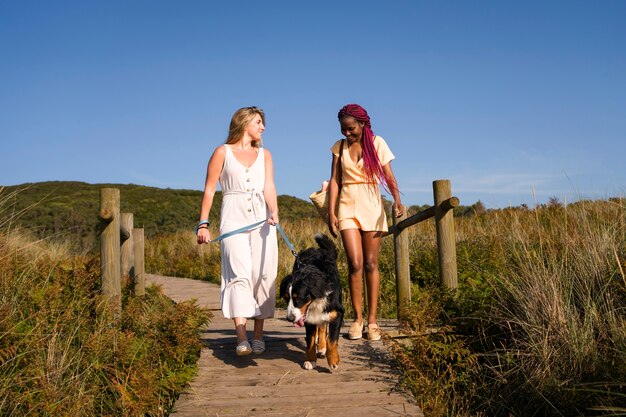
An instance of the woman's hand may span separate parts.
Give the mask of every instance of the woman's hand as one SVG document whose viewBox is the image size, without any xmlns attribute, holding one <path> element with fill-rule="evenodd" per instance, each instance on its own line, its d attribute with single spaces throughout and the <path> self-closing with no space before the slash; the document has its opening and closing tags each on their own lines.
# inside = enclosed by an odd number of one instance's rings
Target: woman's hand
<svg viewBox="0 0 626 417">
<path fill-rule="evenodd" d="M 211 239 L 210 234 L 208 227 L 202 227 L 198 229 L 197 240 L 197 244 L 209 243 Z"/>
<path fill-rule="evenodd" d="M 338 221 L 336 215 L 330 212 L 329 217 L 328 224 L 329 230 L 333 237 L 337 238 L 338 234 Z"/>
<path fill-rule="evenodd" d="M 268 224 L 272 225 L 276 226 L 275 225 L 279 223 L 279 220 L 278 213 L 274 212 L 275 213 L 271 213 L 270 217 L 267 220 Z"/>
<path fill-rule="evenodd" d="M 397 201 L 394 201 L 394 209 L 396 217 L 401 217 L 404 213 L 404 207 L 399 200 L 395 200 Z"/>
</svg>

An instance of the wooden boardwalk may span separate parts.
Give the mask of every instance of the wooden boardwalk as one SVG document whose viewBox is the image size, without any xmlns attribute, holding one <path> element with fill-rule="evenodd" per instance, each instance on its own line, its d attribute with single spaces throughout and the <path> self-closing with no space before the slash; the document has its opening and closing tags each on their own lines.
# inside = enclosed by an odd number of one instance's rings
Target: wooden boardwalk
<svg viewBox="0 0 626 417">
<path fill-rule="evenodd" d="M 172 415 L 178 417 L 231 417 L 235 416 L 300 417 L 335 416 L 347 417 L 423 416 L 415 401 L 398 390 L 398 374 L 390 365 L 389 358 L 382 341 L 370 342 L 364 339 L 351 341 L 342 336 L 339 343 L 341 360 L 338 371 L 330 372 L 325 359 L 318 359 L 316 370 L 306 371 L 301 366 L 304 359 L 304 329 L 295 327 L 284 319 L 284 311 L 278 310 L 274 319 L 266 320 L 265 327 L 266 352 L 262 355 L 235 356 L 235 334 L 232 320 L 224 319 L 219 308 L 219 285 L 195 280 L 148 275 L 148 282 L 161 285 L 165 294 L 176 301 L 196 298 L 199 305 L 208 307 L 215 316 L 202 336 L 206 346 L 201 352 L 198 375 L 177 401 Z M 381 329 L 391 330 L 395 325 L 395 321 L 380 321 Z M 252 322 L 248 323 L 248 335 L 252 338 Z M 341 335 L 348 333 L 345 326 Z"/>
</svg>

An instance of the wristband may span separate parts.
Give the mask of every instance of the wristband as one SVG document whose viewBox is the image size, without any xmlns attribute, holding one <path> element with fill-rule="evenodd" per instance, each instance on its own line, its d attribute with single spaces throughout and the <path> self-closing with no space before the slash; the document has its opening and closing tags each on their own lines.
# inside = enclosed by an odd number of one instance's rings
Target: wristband
<svg viewBox="0 0 626 417">
<path fill-rule="evenodd" d="M 202 220 L 196 225 L 195 229 L 195 233 L 197 236 L 200 226 L 205 225 L 207 225 L 207 227 L 206 227 L 207 229 L 210 223 L 209 220 Z"/>
</svg>

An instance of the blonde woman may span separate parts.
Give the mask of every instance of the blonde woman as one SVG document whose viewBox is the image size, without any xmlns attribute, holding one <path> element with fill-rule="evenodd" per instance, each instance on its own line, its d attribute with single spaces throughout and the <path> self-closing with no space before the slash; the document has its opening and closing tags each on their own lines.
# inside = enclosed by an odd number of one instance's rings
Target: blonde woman
<svg viewBox="0 0 626 417">
<path fill-rule="evenodd" d="M 209 160 L 197 232 L 197 244 L 208 243 L 211 239 L 209 228 L 209 215 L 218 181 L 223 192 L 223 197 L 220 214 L 220 234 L 225 234 L 256 223 L 262 222 L 252 229 L 226 237 L 221 242 L 221 306 L 224 317 L 233 319 L 237 338 L 236 355 L 241 356 L 252 353 L 261 354 L 266 350 L 263 335 L 264 319 L 274 317 L 276 297 L 276 281 L 278 252 L 275 226 L 278 222 L 277 194 L 274 179 L 272 158 L 270 152 L 262 146 L 262 135 L 265 129 L 265 116 L 263 111 L 256 107 L 245 107 L 236 111 L 231 120 L 228 138 L 224 144 L 217 147 Z M 249 318 L 255 319 L 252 343 L 247 340 L 246 323 Z"/>
</svg>

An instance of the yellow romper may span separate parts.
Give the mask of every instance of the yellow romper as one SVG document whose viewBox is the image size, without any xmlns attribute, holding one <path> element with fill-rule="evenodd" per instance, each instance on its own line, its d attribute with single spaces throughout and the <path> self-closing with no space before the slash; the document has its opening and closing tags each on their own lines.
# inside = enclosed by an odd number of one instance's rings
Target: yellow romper
<svg viewBox="0 0 626 417">
<path fill-rule="evenodd" d="M 338 214 L 339 230 L 354 229 L 359 229 L 363 231 L 388 231 L 386 216 L 378 183 L 368 183 L 363 170 L 363 162 L 362 158 L 355 164 L 349 154 L 349 148 L 345 142 L 341 161 L 342 173 L 342 184 L 339 199 Z M 374 136 L 374 145 L 382 166 L 386 165 L 395 158 L 384 139 L 379 136 Z M 342 140 L 338 140 L 331 148 L 331 152 L 338 157 Z"/>
</svg>

